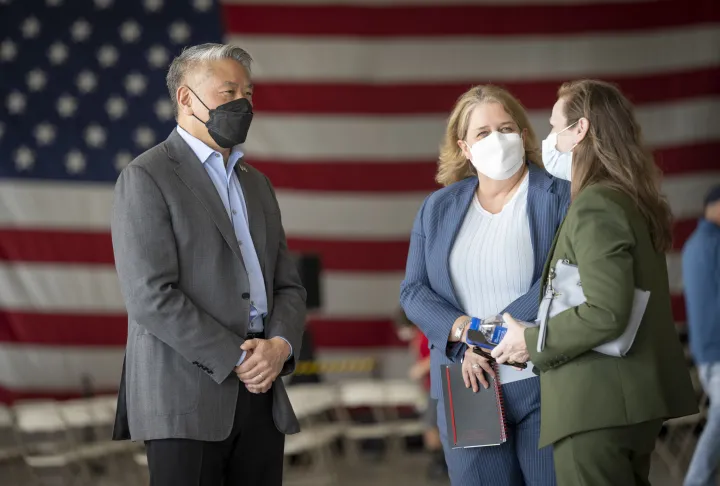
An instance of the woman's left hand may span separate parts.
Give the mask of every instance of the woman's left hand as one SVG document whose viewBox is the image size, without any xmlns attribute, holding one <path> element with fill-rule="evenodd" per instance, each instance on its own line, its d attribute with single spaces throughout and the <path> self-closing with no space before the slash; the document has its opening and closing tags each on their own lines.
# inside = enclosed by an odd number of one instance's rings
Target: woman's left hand
<svg viewBox="0 0 720 486">
<path fill-rule="evenodd" d="M 505 313 L 503 317 L 508 329 L 505 335 L 499 344 L 493 349 L 491 354 L 499 364 L 508 363 L 522 363 L 527 362 L 530 358 L 524 336 L 525 326 L 519 323 L 509 314 Z"/>
</svg>

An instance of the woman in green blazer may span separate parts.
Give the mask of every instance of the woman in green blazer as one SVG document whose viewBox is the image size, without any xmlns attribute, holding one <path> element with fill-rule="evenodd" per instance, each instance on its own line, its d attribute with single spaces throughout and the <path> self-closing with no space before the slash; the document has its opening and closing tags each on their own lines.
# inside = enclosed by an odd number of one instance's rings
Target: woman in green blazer
<svg viewBox="0 0 720 486">
<path fill-rule="evenodd" d="M 537 353 L 538 327 L 524 327 L 507 314 L 508 332 L 493 354 L 499 362 L 532 360 L 541 377 L 541 447 L 553 443 L 558 486 L 627 486 L 648 484 L 651 454 L 664 419 L 697 413 L 696 399 L 673 321 L 665 252 L 671 247 L 671 217 L 669 206 L 658 190 L 660 173 L 649 150 L 642 143 L 641 132 L 630 103 L 617 88 L 603 81 L 583 80 L 562 85 L 551 118 L 559 152 L 572 151 L 572 203 L 546 263 L 543 279 L 546 283 L 551 266 L 562 259 L 578 266 L 586 303 L 564 311 L 549 320 L 544 348 Z M 651 291 L 649 301 L 633 345 L 625 357 L 611 357 L 592 350 L 621 336 L 628 324 L 635 288 Z"/>
</svg>

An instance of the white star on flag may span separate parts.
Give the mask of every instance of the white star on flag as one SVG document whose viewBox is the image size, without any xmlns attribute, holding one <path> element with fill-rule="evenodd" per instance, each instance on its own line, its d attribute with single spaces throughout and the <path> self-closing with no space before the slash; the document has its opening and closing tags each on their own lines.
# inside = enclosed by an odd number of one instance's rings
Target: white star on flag
<svg viewBox="0 0 720 486">
<path fill-rule="evenodd" d="M 0 45 L 0 61 L 8 62 L 13 61 L 17 54 L 17 49 L 16 45 L 13 41 L 9 39 L 5 39 Z"/>
<path fill-rule="evenodd" d="M 74 23 L 71 28 L 71 36 L 75 42 L 82 42 L 88 39 L 92 32 L 92 28 L 90 24 L 84 19 L 80 19 Z"/>
<path fill-rule="evenodd" d="M 25 109 L 26 105 L 26 97 L 21 93 L 17 91 L 14 91 L 8 95 L 6 103 L 7 109 L 9 113 L 17 115 L 22 113 Z"/>
<path fill-rule="evenodd" d="M 38 36 L 40 32 L 41 26 L 40 22 L 35 16 L 27 18 L 20 27 L 22 31 L 25 38 L 34 38 Z"/>
<path fill-rule="evenodd" d="M 133 20 L 128 20 L 121 25 L 120 30 L 120 35 L 123 41 L 127 43 L 132 43 L 136 42 L 139 38 L 141 34 L 141 28 L 138 23 Z"/>
<path fill-rule="evenodd" d="M 170 25 L 169 31 L 169 35 L 172 40 L 177 44 L 182 44 L 186 42 L 189 38 L 191 33 L 190 28 L 187 23 L 181 21 L 177 21 Z"/>
<path fill-rule="evenodd" d="M 71 174 L 78 174 L 84 171 L 86 167 L 86 160 L 84 155 L 80 151 L 76 150 L 72 150 L 67 154 L 65 162 L 65 167 L 67 172 Z"/>
<path fill-rule="evenodd" d="M 145 91 L 147 84 L 147 82 L 144 76 L 138 73 L 133 73 L 126 76 L 124 85 L 129 94 L 137 96 L 141 95 Z"/>
<path fill-rule="evenodd" d="M 131 163 L 133 159 L 130 153 L 126 151 L 124 151 L 117 154 L 115 158 L 114 165 L 115 169 L 120 172 Z"/>
<path fill-rule="evenodd" d="M 104 68 L 112 67 L 117 63 L 119 56 L 119 52 L 114 46 L 110 45 L 104 45 L 98 50 L 97 55 L 98 61 L 100 65 Z"/>
<path fill-rule="evenodd" d="M 76 83 L 78 90 L 85 94 L 92 92 L 96 88 L 97 84 L 97 78 L 95 74 L 88 70 L 84 70 L 79 74 L 77 78 Z"/>
<path fill-rule="evenodd" d="M 134 140 L 136 144 L 141 148 L 146 149 L 152 146 L 155 142 L 155 133 L 149 128 L 144 126 L 137 129 L 134 134 Z"/>
<path fill-rule="evenodd" d="M 172 105 L 170 101 L 166 99 L 161 99 L 156 102 L 154 107 L 155 113 L 159 120 L 164 121 L 170 120 L 173 116 L 173 109 Z"/>
<path fill-rule="evenodd" d="M 60 116 L 64 118 L 68 118 L 74 115 L 78 105 L 76 99 L 68 94 L 63 94 L 58 100 L 56 107 L 58 112 Z"/>
<path fill-rule="evenodd" d="M 14 155 L 15 166 L 18 171 L 25 171 L 30 170 L 34 166 L 35 160 L 35 156 L 33 151 L 29 148 L 25 146 L 20 146 L 16 151 Z"/>
<path fill-rule="evenodd" d="M 105 107 L 106 111 L 108 115 L 112 120 L 116 120 L 124 116 L 127 110 L 127 104 L 124 98 L 117 96 L 113 96 L 107 100 Z"/>
<path fill-rule="evenodd" d="M 63 63 L 67 59 L 68 55 L 68 49 L 63 43 L 59 42 L 54 42 L 50 47 L 48 51 L 48 56 L 50 60 L 53 65 L 59 65 Z"/>
<path fill-rule="evenodd" d="M 156 12 L 162 9 L 163 4 L 163 0 L 144 0 L 144 7 L 147 11 L 152 12 Z"/>
<path fill-rule="evenodd" d="M 163 68 L 167 65 L 169 58 L 168 52 L 163 46 L 159 45 L 155 45 L 149 49 L 147 57 L 150 65 L 155 68 Z"/>
<path fill-rule="evenodd" d="M 55 140 L 56 134 L 56 130 L 54 126 L 47 122 L 43 122 L 37 126 L 34 131 L 34 135 L 36 139 L 39 146 L 43 146 L 51 144 Z"/>
<path fill-rule="evenodd" d="M 193 0 L 193 6 L 197 11 L 204 12 L 208 11 L 212 6 L 212 0 Z"/>
<path fill-rule="evenodd" d="M 26 79 L 27 84 L 30 91 L 40 91 L 46 86 L 47 80 L 47 76 L 42 70 L 38 69 L 34 69 L 27 74 Z"/>
<path fill-rule="evenodd" d="M 106 140 L 106 132 L 100 125 L 96 124 L 92 124 L 86 128 L 84 136 L 87 145 L 94 148 L 100 148 L 105 144 Z"/>
</svg>

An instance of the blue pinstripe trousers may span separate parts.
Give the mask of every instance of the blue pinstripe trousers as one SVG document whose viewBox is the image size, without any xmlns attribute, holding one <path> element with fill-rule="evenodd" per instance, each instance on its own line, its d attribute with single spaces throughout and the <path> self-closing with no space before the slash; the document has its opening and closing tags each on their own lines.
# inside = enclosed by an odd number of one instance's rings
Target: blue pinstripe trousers
<svg viewBox="0 0 720 486">
<path fill-rule="evenodd" d="M 448 446 L 446 421 L 443 400 L 438 400 L 438 423 L 449 471 L 452 486 L 556 486 L 556 481 L 551 446 L 538 450 L 540 430 L 540 379 L 536 377 L 502 385 L 504 397 L 506 417 L 508 425 L 508 440 L 503 445 L 482 448 L 452 449 Z"/>
</svg>

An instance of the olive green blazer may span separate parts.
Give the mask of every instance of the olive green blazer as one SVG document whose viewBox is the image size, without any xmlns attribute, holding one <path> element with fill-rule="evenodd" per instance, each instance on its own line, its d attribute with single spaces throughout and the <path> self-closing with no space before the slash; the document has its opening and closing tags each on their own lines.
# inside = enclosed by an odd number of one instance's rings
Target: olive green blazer
<svg viewBox="0 0 720 486">
<path fill-rule="evenodd" d="M 586 303 L 562 312 L 549 321 L 544 351 L 537 353 L 538 327 L 526 329 L 525 335 L 532 362 L 541 372 L 541 447 L 580 432 L 689 415 L 697 412 L 697 403 L 682 349 L 674 326 L 665 255 L 654 250 L 647 224 L 630 197 L 616 190 L 594 184 L 585 189 L 575 198 L 557 235 L 544 269 L 543 282 L 547 282 L 548 270 L 561 258 L 578 265 Z M 626 357 L 612 357 L 592 351 L 596 346 L 615 339 L 622 334 L 628 321 L 635 287 L 651 291 L 649 302 L 633 346 Z"/>
</svg>

